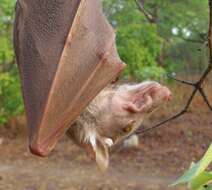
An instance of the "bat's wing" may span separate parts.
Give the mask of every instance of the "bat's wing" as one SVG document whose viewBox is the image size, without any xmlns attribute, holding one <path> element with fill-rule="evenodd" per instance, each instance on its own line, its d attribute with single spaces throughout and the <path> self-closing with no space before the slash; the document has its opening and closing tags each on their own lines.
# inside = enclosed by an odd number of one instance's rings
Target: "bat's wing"
<svg viewBox="0 0 212 190">
<path fill-rule="evenodd" d="M 66 131 L 92 99 L 110 82 L 120 73 L 124 66 L 117 53 L 115 45 L 115 35 L 112 28 L 102 13 L 101 0 L 56 0 L 49 2 L 49 0 L 35 0 L 31 1 L 23 0 L 18 0 L 16 8 L 16 16 L 14 30 L 14 40 L 16 55 L 21 77 L 25 105 L 30 135 L 30 148 L 32 153 L 42 156 L 46 156 L 54 147 L 58 140 Z"/>
</svg>

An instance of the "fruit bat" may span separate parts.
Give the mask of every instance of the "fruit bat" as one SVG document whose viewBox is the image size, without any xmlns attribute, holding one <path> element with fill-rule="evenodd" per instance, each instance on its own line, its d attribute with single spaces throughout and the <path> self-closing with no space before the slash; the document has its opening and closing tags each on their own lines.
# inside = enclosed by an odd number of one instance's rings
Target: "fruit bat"
<svg viewBox="0 0 212 190">
<path fill-rule="evenodd" d="M 21 81 L 28 126 L 29 130 L 30 148 L 31 152 L 40 156 L 47 156 L 54 147 L 57 142 L 70 126 L 82 112 L 89 103 L 105 86 L 116 78 L 125 65 L 120 59 L 117 52 L 115 42 L 115 34 L 113 29 L 104 16 L 100 0 L 31 0 L 18 0 L 16 4 L 16 12 L 14 26 L 14 45 Z"/>
</svg>

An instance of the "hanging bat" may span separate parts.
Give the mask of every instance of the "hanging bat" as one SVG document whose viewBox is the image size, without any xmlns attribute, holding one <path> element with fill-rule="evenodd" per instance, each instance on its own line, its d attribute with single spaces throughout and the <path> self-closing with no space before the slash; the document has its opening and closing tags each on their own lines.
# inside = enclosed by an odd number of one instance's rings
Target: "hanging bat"
<svg viewBox="0 0 212 190">
<path fill-rule="evenodd" d="M 115 35 L 113 30 L 103 15 L 100 0 L 54 0 L 50 4 L 48 0 L 18 0 L 16 8 L 16 16 L 14 28 L 14 42 L 16 55 L 22 83 L 22 87 L 29 129 L 30 149 L 32 153 L 42 156 L 47 156 L 60 138 L 67 131 L 68 136 L 77 144 L 84 149 L 91 158 L 95 159 L 99 167 L 103 170 L 107 168 L 109 161 L 109 155 L 108 151 L 109 147 L 124 139 L 134 132 L 140 125 L 144 118 L 147 116 L 159 106 L 169 100 L 171 96 L 171 92 L 165 87 L 155 82 L 145 82 L 140 84 L 115 86 L 105 87 L 117 77 L 125 65 L 120 59 L 117 53 L 115 43 Z"/>
<path fill-rule="evenodd" d="M 31 152 L 40 156 L 47 156 L 54 147 L 57 142 L 70 126 L 83 111 L 92 99 L 109 83 L 117 77 L 125 65 L 118 56 L 115 44 L 115 34 L 113 29 L 106 19 L 103 14 L 100 0 L 55 0 L 51 1 L 47 0 L 17 0 L 16 9 L 16 14 L 14 26 L 14 44 L 17 61 L 21 78 L 22 88 L 29 130 L 30 148 Z"/>
</svg>

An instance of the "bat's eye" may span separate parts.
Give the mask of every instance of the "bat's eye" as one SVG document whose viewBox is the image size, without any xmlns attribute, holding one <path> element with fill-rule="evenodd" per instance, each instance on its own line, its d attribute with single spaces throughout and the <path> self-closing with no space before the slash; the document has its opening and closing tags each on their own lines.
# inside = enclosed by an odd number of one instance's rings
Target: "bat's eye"
<svg viewBox="0 0 212 190">
<path fill-rule="evenodd" d="M 155 108 L 154 107 L 150 108 L 147 112 L 148 113 L 152 113 L 153 112 Z"/>
<path fill-rule="evenodd" d="M 135 121 L 131 121 L 128 125 L 127 123 L 127 126 L 126 126 L 122 129 L 124 133 L 130 133 L 132 131 L 134 123 L 135 123 Z"/>
</svg>

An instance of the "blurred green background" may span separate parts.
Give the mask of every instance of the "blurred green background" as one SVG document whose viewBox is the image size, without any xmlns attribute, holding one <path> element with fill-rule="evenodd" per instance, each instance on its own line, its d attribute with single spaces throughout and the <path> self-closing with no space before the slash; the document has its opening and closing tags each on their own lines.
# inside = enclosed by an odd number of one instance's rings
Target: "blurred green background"
<svg viewBox="0 0 212 190">
<path fill-rule="evenodd" d="M 162 80 L 166 80 L 167 73 L 185 75 L 198 75 L 204 69 L 207 64 L 207 49 L 204 44 L 207 39 L 208 17 L 208 1 L 206 0 L 146 0 L 140 0 L 141 5 L 144 5 L 144 9 L 154 17 L 150 23 L 139 9 L 134 0 L 104 0 L 104 12 L 115 29 L 117 34 L 117 42 L 118 50 L 122 59 L 126 62 L 128 66 L 123 75 L 123 79 L 140 81 L 148 79 Z M 20 84 L 13 48 L 12 38 L 15 0 L 1 0 L 0 3 L 0 124 L 5 124 L 11 118 L 23 113 L 23 103 L 20 88 Z"/>
</svg>

